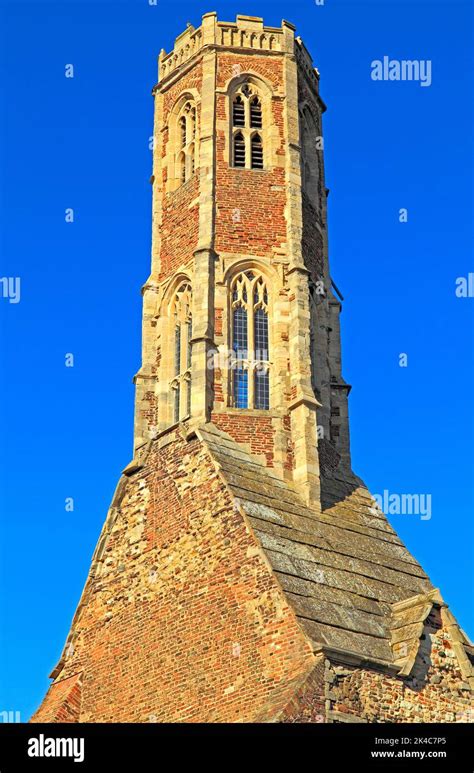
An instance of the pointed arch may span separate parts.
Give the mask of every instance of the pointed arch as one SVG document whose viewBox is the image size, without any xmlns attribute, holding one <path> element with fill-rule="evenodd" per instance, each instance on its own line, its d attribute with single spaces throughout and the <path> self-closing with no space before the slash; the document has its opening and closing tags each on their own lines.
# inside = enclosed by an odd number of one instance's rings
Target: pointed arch
<svg viewBox="0 0 474 773">
<path fill-rule="evenodd" d="M 244 135 L 240 130 L 233 135 L 233 167 L 246 167 L 246 148 Z"/>
<path fill-rule="evenodd" d="M 260 96 L 256 95 L 251 98 L 250 103 L 250 128 L 262 128 L 262 108 Z"/>
<path fill-rule="evenodd" d="M 266 410 L 270 409 L 270 366 L 269 335 L 269 294 L 266 278 L 256 269 L 248 268 L 234 275 L 229 284 L 229 293 L 231 313 L 230 336 L 230 347 L 233 355 L 231 363 L 232 372 L 230 381 L 231 387 L 231 401 L 234 408 Z"/>
<path fill-rule="evenodd" d="M 234 97 L 233 104 L 233 127 L 245 127 L 245 107 L 242 95 L 238 94 Z"/>
<path fill-rule="evenodd" d="M 182 114 L 179 119 L 180 142 L 182 149 L 186 146 L 187 133 L 186 126 L 186 117 Z"/>
<path fill-rule="evenodd" d="M 168 151 L 168 166 L 167 189 L 172 192 L 192 178 L 196 170 L 199 145 L 198 109 L 195 95 L 187 90 L 178 98 L 169 114 Z"/>
<path fill-rule="evenodd" d="M 192 339 L 192 291 L 190 281 L 183 279 L 173 288 L 169 305 L 169 323 L 168 327 L 170 341 L 171 367 L 169 375 L 169 389 L 170 403 L 168 412 L 171 423 L 176 423 L 188 417 L 190 413 L 191 399 L 191 367 L 192 359 L 191 355 Z"/>
<path fill-rule="evenodd" d="M 230 126 L 230 165 L 237 168 L 258 169 L 265 169 L 265 159 L 272 157 L 265 150 L 265 146 L 272 145 L 273 141 L 273 134 L 270 130 L 272 123 L 271 101 L 273 94 L 272 90 L 267 82 L 250 72 L 232 79 L 228 85 Z M 252 139 L 256 128 L 258 132 L 258 138 Z"/>
<path fill-rule="evenodd" d="M 251 169 L 263 169 L 263 145 L 261 135 L 258 133 L 256 133 L 251 136 Z"/>
</svg>

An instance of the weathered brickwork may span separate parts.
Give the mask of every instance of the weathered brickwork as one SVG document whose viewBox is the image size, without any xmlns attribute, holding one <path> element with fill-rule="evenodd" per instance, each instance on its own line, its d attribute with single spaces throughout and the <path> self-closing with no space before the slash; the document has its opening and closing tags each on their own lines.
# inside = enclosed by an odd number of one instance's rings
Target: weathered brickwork
<svg viewBox="0 0 474 773">
<path fill-rule="evenodd" d="M 324 269 L 324 248 L 323 239 L 320 231 L 316 223 L 316 213 L 314 208 L 305 194 L 303 194 L 303 227 L 302 246 L 305 264 L 310 272 L 311 277 L 314 282 L 320 281 L 324 281 L 325 276 Z"/>
<path fill-rule="evenodd" d="M 274 172 L 261 171 L 257 177 L 251 170 L 236 170 L 228 169 L 217 175 L 217 191 L 223 202 L 218 209 L 216 224 L 216 248 L 222 251 L 244 253 L 262 256 L 270 254 L 273 247 L 280 249 L 285 240 L 286 228 L 284 216 L 285 197 L 284 192 L 284 170 L 278 170 Z M 218 141 L 219 158 L 223 160 L 223 154 Z M 240 223 L 232 221 L 238 211 Z M 271 197 L 272 208 L 266 204 Z"/>
<path fill-rule="evenodd" d="M 285 208 L 286 204 L 285 173 L 283 166 L 258 171 L 252 170 L 233 169 L 229 163 L 229 129 L 228 101 L 225 94 L 218 94 L 216 106 L 218 125 L 216 144 L 217 160 L 216 189 L 217 212 L 216 223 L 216 251 L 273 257 L 273 248 L 280 249 L 286 240 L 286 227 Z M 236 72 L 250 72 L 268 80 L 276 90 L 282 80 L 282 63 L 262 57 L 220 54 L 218 58 L 217 87 L 224 87 Z M 273 98 L 271 105 L 271 122 L 277 133 L 278 139 L 274 154 L 282 156 L 284 152 L 283 103 Z"/>
<path fill-rule="evenodd" d="M 272 57 L 254 55 L 248 56 L 244 52 L 238 53 L 231 53 L 223 51 L 219 55 L 219 61 L 217 75 L 217 86 L 222 89 L 236 74 L 248 72 L 257 74 L 270 83 L 273 88 L 277 91 L 281 88 L 283 77 L 283 67 L 281 59 Z"/>
<path fill-rule="evenodd" d="M 454 650 L 450 632 L 441 627 L 439 611 L 431 615 L 424 628 L 417 657 L 409 677 L 399 679 L 364 669 L 350 669 L 341 666 L 332 668 L 331 709 L 342 713 L 353 714 L 370 722 L 439 722 L 474 721 L 474 705 L 471 688 L 462 673 Z"/>
<path fill-rule="evenodd" d="M 444 625 L 436 604 L 426 617 L 422 632 L 408 620 L 419 620 L 418 608 L 425 603 L 423 594 L 413 606 L 404 601 L 392 620 L 397 657 L 409 655 L 414 646 L 402 643 L 419 635 L 415 662 L 405 677 L 394 675 L 398 665 L 376 663 L 390 648 L 382 639 L 373 640 L 374 667 L 349 665 L 356 646 L 372 637 L 350 634 L 348 663 L 312 643 L 317 627 L 307 617 L 329 621 L 335 613 L 339 625 L 349 618 L 358 631 L 370 610 L 377 615 L 367 630 L 382 633 L 378 601 L 357 595 L 362 577 L 351 583 L 346 602 L 338 574 L 325 558 L 307 574 L 308 536 L 300 529 L 314 522 L 321 540 L 323 524 L 272 471 L 258 462 L 258 457 L 209 424 L 194 436 L 183 429 L 170 430 L 155 441 L 144 456 L 133 462 L 120 482 L 94 557 L 92 568 L 61 660 L 54 672 L 55 682 L 32 721 L 223 722 L 246 721 L 319 722 L 471 721 L 473 709 L 470 667 L 459 663 L 460 633 L 451 616 Z M 272 508 L 280 508 L 275 520 L 290 535 L 289 523 L 297 526 L 297 541 L 291 550 L 295 564 L 285 564 L 285 538 L 274 532 Z M 364 578 L 363 592 L 382 594 L 382 583 Z M 310 603 L 313 581 L 323 595 L 314 610 Z M 339 636 L 341 629 L 324 626 L 325 637 Z M 386 585 L 386 591 L 393 599 L 396 586 Z M 356 569 L 355 560 L 342 565 Z"/>
<path fill-rule="evenodd" d="M 77 673 L 60 680 L 52 685 L 45 698 L 42 704 L 38 717 L 34 716 L 31 721 L 38 721 L 52 723 L 74 723 L 80 721 L 81 689 L 81 673 Z"/>
<path fill-rule="evenodd" d="M 215 334 L 216 338 L 223 336 L 223 308 L 215 308 Z"/>
<path fill-rule="evenodd" d="M 474 722 L 474 703 L 470 686 L 461 672 L 448 632 L 442 629 L 435 630 L 427 628 L 412 674 L 406 678 L 395 677 L 377 670 L 352 667 L 325 660 L 325 668 L 317 671 L 318 677 L 311 675 L 284 713 L 285 721 L 309 722 L 345 722 L 354 721 L 388 723 Z"/>
<path fill-rule="evenodd" d="M 161 269 L 159 280 L 169 277 L 179 267 L 192 259 L 193 252 L 197 247 L 199 211 L 197 199 L 199 189 L 197 175 L 194 175 L 189 181 L 177 190 L 167 196 L 163 204 L 163 220 L 161 230 L 162 245 L 161 256 Z"/>
<path fill-rule="evenodd" d="M 164 95 L 163 114 L 163 121 L 165 126 L 170 113 L 177 101 L 182 94 L 194 91 L 200 92 L 202 85 L 202 64 L 199 60 L 191 69 L 190 71 L 180 77 L 179 80 L 168 88 Z"/>
<path fill-rule="evenodd" d="M 214 402 L 220 404 L 225 404 L 225 399 L 222 381 L 222 371 L 217 368 L 213 370 L 213 376 L 214 380 L 213 384 L 214 390 Z"/>
<path fill-rule="evenodd" d="M 83 676 L 80 720 L 109 722 L 192 721 L 255 721 L 267 711 L 280 711 L 289 700 L 294 684 L 308 672 L 313 657 L 293 614 L 281 593 L 255 536 L 225 487 L 202 444 L 198 440 L 184 441 L 176 431 L 162 448 L 152 448 L 145 467 L 126 480 L 124 491 L 89 579 L 74 630 L 75 636 L 57 681 L 34 721 L 52 721 L 47 705 L 54 700 L 57 712 L 69 712 L 72 698 L 65 686 L 79 669 Z"/>
<path fill-rule="evenodd" d="M 293 697 L 283 712 L 280 717 L 280 721 L 288 723 L 323 723 L 327 722 L 325 692 L 325 661 L 324 656 L 320 655 L 310 675 Z"/>
<path fill-rule="evenodd" d="M 212 419 L 216 426 L 226 432 L 237 441 L 249 444 L 253 453 L 265 455 L 267 465 L 272 467 L 274 458 L 274 428 L 270 417 L 250 415 L 228 412 L 230 413 L 213 413 Z"/>
<path fill-rule="evenodd" d="M 161 239 L 159 281 L 168 277 L 181 265 L 192 259 L 193 252 L 197 245 L 199 209 L 197 199 L 199 192 L 199 187 L 197 171 L 186 184 L 174 191 L 167 191 L 168 167 L 175 153 L 175 148 L 171 145 L 170 128 L 170 116 L 174 107 L 182 95 L 199 93 L 202 86 L 202 65 L 199 61 L 194 67 L 167 90 L 163 97 L 163 111 L 160 128 L 163 127 L 162 138 L 162 159 L 169 158 L 169 164 L 163 163 L 161 180 L 162 208 L 158 225 Z M 196 105 L 198 125 L 200 118 L 200 107 L 198 102 Z M 155 131 L 155 143 L 159 141 Z"/>
</svg>

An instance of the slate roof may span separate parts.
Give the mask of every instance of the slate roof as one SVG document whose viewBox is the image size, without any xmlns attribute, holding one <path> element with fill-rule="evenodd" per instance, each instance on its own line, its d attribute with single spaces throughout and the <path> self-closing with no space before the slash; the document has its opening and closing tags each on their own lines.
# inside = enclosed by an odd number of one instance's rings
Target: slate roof
<svg viewBox="0 0 474 773">
<path fill-rule="evenodd" d="M 323 648 L 358 663 L 368 661 L 400 672 L 407 663 L 401 655 L 408 652 L 413 663 L 413 642 L 420 637 L 425 620 L 435 602 L 442 601 L 426 574 L 404 545 L 360 479 L 337 477 L 322 479 L 322 512 L 305 504 L 294 489 L 246 447 L 209 423 L 197 431 L 233 495 L 238 498 L 302 627 L 312 642 L 315 650 Z M 399 642 L 408 642 L 407 647 L 400 649 Z"/>
</svg>

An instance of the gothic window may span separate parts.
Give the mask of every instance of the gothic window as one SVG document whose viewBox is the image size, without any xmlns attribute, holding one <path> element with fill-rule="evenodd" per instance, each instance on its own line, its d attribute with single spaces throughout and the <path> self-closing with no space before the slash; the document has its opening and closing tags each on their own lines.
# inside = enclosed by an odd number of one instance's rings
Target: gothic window
<svg viewBox="0 0 474 773">
<path fill-rule="evenodd" d="M 264 154 L 263 143 L 261 134 L 252 130 L 263 128 L 262 102 L 260 96 L 255 93 L 255 88 L 247 84 L 243 84 L 234 96 L 232 103 L 232 163 L 234 167 L 253 169 L 264 169 Z"/>
<path fill-rule="evenodd" d="M 178 129 L 177 142 L 178 140 L 178 155 L 177 160 L 178 172 L 177 176 L 180 184 L 187 182 L 193 175 L 195 171 L 195 149 L 196 127 L 196 107 L 189 101 L 184 104 L 179 114 L 177 123 Z"/>
<path fill-rule="evenodd" d="M 174 383 L 173 386 L 174 403 L 173 418 L 173 422 L 175 423 L 179 422 L 180 416 L 180 387 L 178 383 Z"/>
<path fill-rule="evenodd" d="M 317 311 L 317 299 L 316 286 L 312 280 L 309 281 L 310 331 L 310 350 L 311 372 L 311 379 L 313 390 L 317 391 L 317 362 L 316 339 L 315 330 L 316 332 L 318 324 Z"/>
<path fill-rule="evenodd" d="M 254 271 L 248 270 L 238 275 L 234 280 L 231 287 L 232 320 L 231 331 L 233 356 L 232 363 L 232 402 L 234 407 L 244 409 L 253 408 L 267 411 L 270 407 L 270 372 L 269 349 L 268 308 L 268 292 L 264 279 Z"/>
<path fill-rule="evenodd" d="M 250 124 L 251 128 L 262 128 L 262 110 L 261 103 L 258 97 L 256 96 L 251 99 L 250 104 Z"/>
<path fill-rule="evenodd" d="M 196 133 L 196 108 L 193 106 L 190 107 L 188 120 L 189 132 L 189 136 L 191 140 L 194 140 Z"/>
<path fill-rule="evenodd" d="M 172 319 L 174 338 L 172 354 L 173 358 L 172 377 L 170 384 L 170 392 L 172 396 L 173 410 L 173 422 L 175 423 L 190 415 L 191 401 L 191 349 L 192 327 L 191 304 L 192 297 L 190 283 L 182 282 L 175 295 L 172 307 Z"/>
<path fill-rule="evenodd" d="M 184 183 L 186 180 L 186 157 L 184 152 L 181 152 L 179 156 L 179 175 L 181 183 Z"/>
<path fill-rule="evenodd" d="M 183 149 L 186 145 L 187 134 L 186 127 L 186 118 L 183 114 L 179 119 L 180 133 L 181 146 Z"/>
<path fill-rule="evenodd" d="M 233 127 L 245 127 L 245 108 L 243 100 L 241 95 L 237 95 L 233 103 Z"/>
<path fill-rule="evenodd" d="M 263 169 L 263 147 L 261 138 L 259 134 L 254 134 L 251 138 L 251 167 L 254 169 Z"/>
<path fill-rule="evenodd" d="M 234 135 L 234 167 L 245 167 L 245 142 L 244 137 L 240 131 Z"/>
</svg>

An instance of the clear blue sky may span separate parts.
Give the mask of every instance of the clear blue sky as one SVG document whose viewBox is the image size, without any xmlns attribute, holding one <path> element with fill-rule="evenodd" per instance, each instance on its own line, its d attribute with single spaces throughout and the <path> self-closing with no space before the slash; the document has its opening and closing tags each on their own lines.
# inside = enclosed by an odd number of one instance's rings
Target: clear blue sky
<svg viewBox="0 0 474 773">
<path fill-rule="evenodd" d="M 25 3 L 18 1 L 1 5 L 0 180 L 1 276 L 21 277 L 21 301 L 14 305 L 0 298 L 0 429 L 1 479 L 0 710 L 20 710 L 25 721 L 39 703 L 49 683 L 47 675 L 59 658 L 118 476 L 132 456 L 133 376 L 140 366 L 140 288 L 149 274 L 151 197 L 149 136 L 152 132 L 152 87 L 156 81 L 156 58 L 190 22 L 198 27 L 202 13 L 216 9 L 221 20 L 234 20 L 237 12 L 263 16 L 267 25 L 279 25 L 283 17 L 295 23 L 321 73 L 321 92 L 329 107 L 324 120 L 329 211 L 330 258 L 333 276 L 346 298 L 342 318 L 344 375 L 354 385 L 350 400 L 354 468 L 374 492 L 431 493 L 433 513 L 429 522 L 414 516 L 392 516 L 391 521 L 442 592 L 460 622 L 472 636 L 473 525 L 472 327 L 474 299 L 455 298 L 455 280 L 474 270 L 472 254 L 472 62 L 469 55 L 470 5 L 457 2 L 315 2 L 173 2 L 169 0 L 113 2 Z M 369 63 L 386 55 L 396 59 L 432 59 L 432 85 L 371 81 Z M 65 64 L 74 64 L 75 79 L 64 78 Z M 408 208 L 408 224 L 398 222 L 399 208 Z M 65 223 L 64 211 L 74 207 L 75 223 Z M 408 353 L 408 368 L 399 368 L 399 353 Z M 67 352 L 74 354 L 75 367 L 64 367 Z M 74 497 L 74 512 L 65 511 L 65 498 Z"/>
</svg>

